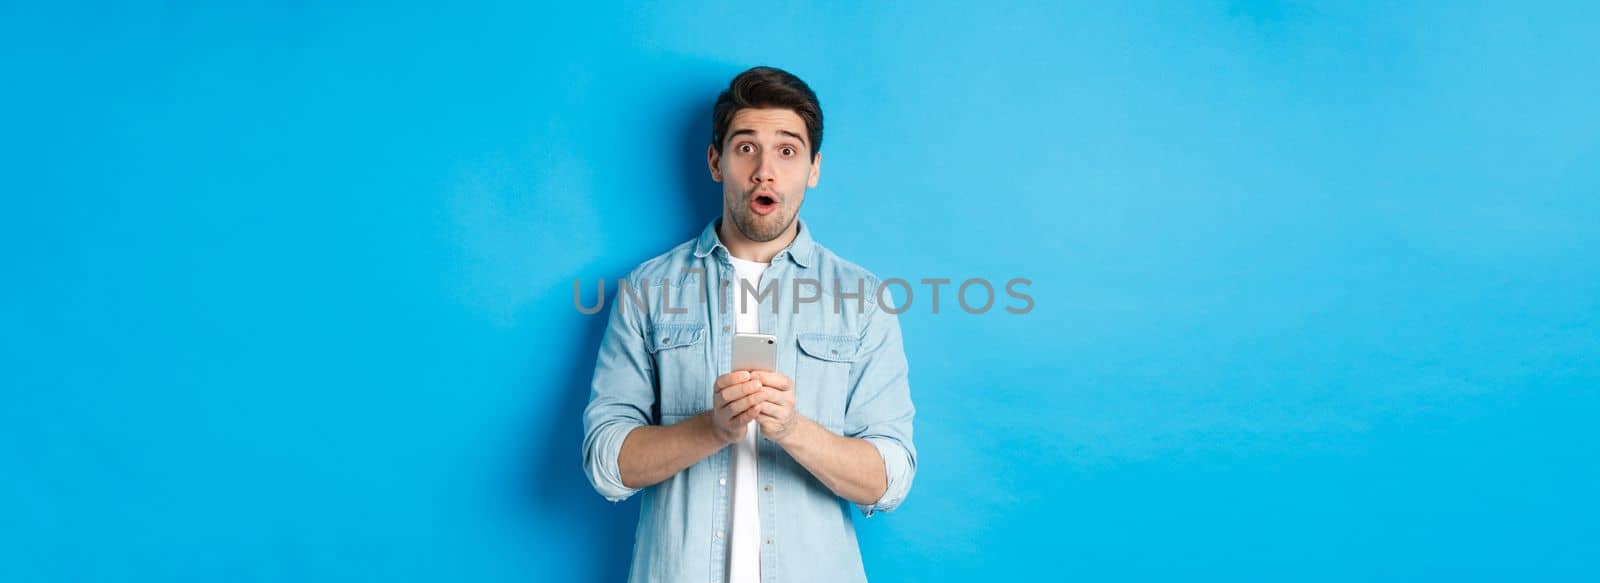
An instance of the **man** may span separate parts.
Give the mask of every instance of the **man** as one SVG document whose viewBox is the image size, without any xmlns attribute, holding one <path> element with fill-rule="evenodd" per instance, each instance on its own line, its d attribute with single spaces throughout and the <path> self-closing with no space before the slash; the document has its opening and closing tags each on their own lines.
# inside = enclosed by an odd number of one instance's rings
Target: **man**
<svg viewBox="0 0 1600 583">
<path fill-rule="evenodd" d="M 917 463 L 912 437 L 913 407 L 897 317 L 880 305 L 878 278 L 813 241 L 808 225 L 797 217 L 807 189 L 818 184 L 823 119 L 815 94 L 803 81 L 780 69 L 756 67 L 737 75 L 716 102 L 707 159 L 712 179 L 722 184 L 724 212 L 695 238 L 632 269 L 617 295 L 598 357 L 585 418 L 584 467 L 591 484 L 613 503 L 644 490 L 629 581 L 755 582 L 866 581 L 849 508 L 852 502 L 867 516 L 896 508 L 909 492 Z M 778 338 L 776 371 L 730 370 L 732 337 L 741 331 L 771 334 Z"/>
</svg>

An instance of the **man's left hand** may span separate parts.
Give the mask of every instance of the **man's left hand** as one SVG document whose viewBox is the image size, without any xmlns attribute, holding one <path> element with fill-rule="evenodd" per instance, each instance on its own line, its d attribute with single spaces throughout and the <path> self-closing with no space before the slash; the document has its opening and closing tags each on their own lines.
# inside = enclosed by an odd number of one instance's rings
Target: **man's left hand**
<svg viewBox="0 0 1600 583">
<path fill-rule="evenodd" d="M 795 400 L 792 380 L 781 373 L 770 371 L 754 371 L 752 377 L 763 385 L 762 391 L 766 396 L 766 400 L 758 405 L 761 409 L 757 419 L 764 436 L 771 441 L 778 442 L 792 434 L 801 416 L 795 412 Z"/>
</svg>

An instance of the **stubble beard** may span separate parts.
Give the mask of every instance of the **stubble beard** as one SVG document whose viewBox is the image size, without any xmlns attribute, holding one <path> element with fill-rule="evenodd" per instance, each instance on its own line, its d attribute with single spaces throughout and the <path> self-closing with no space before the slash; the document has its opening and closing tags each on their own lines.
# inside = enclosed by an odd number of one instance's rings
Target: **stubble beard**
<svg viewBox="0 0 1600 583">
<path fill-rule="evenodd" d="M 790 212 L 786 204 L 780 203 L 780 208 L 771 214 L 766 216 L 758 215 L 748 207 L 748 199 L 742 199 L 740 205 L 732 208 L 731 217 L 735 226 L 744 237 L 756 243 L 764 243 L 774 240 L 787 231 L 793 222 L 795 214 Z"/>
</svg>

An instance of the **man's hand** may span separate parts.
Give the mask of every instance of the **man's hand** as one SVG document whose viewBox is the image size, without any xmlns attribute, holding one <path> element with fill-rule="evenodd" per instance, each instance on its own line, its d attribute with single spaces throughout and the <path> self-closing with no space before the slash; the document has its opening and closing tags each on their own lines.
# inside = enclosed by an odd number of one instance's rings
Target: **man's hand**
<svg viewBox="0 0 1600 583">
<path fill-rule="evenodd" d="M 761 382 L 754 377 L 750 371 L 734 371 L 716 378 L 714 385 L 714 403 L 712 415 L 713 427 L 716 436 L 725 443 L 732 443 L 741 439 L 745 436 L 749 422 L 756 419 L 763 409 L 758 406 L 766 397 Z"/>
<path fill-rule="evenodd" d="M 760 424 L 763 435 L 773 442 L 780 442 L 793 433 L 800 416 L 795 413 L 795 400 L 792 381 L 781 373 L 770 371 L 756 371 L 752 373 L 754 379 L 760 386 L 760 394 L 765 398 L 754 407 L 760 413 L 756 419 Z"/>
</svg>

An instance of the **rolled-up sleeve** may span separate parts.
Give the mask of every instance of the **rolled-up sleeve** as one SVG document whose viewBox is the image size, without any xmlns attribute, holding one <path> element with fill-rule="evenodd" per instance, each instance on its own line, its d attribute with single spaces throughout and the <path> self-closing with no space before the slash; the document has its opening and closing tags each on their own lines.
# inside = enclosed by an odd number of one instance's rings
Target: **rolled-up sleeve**
<svg viewBox="0 0 1600 583">
<path fill-rule="evenodd" d="M 911 399 L 908 378 L 908 369 L 897 316 L 871 304 L 861 338 L 860 357 L 851 370 L 851 387 L 845 415 L 845 436 L 863 439 L 875 447 L 883 459 L 887 480 L 887 488 L 881 498 L 872 504 L 856 504 L 865 517 L 871 517 L 877 511 L 889 512 L 898 507 L 909 493 L 916 471 L 917 452 L 912 439 L 915 409 Z"/>
<path fill-rule="evenodd" d="M 621 502 L 639 490 L 623 485 L 620 473 L 619 456 L 623 441 L 634 428 L 652 423 L 652 409 L 655 404 L 653 363 L 645 345 L 643 318 L 637 306 L 619 291 L 613 299 L 608 323 L 598 353 L 590 389 L 590 399 L 584 413 L 583 463 L 585 472 L 591 484 L 600 495 L 612 502 Z"/>
</svg>

